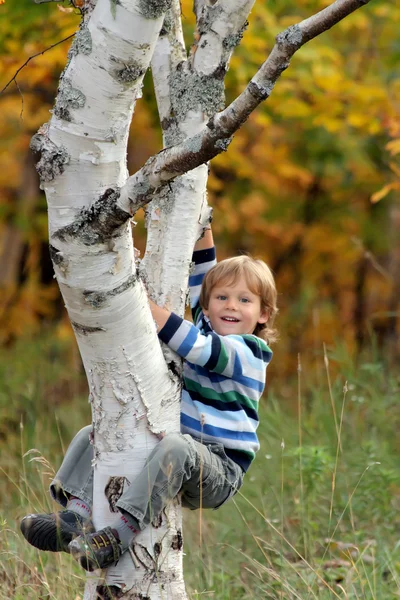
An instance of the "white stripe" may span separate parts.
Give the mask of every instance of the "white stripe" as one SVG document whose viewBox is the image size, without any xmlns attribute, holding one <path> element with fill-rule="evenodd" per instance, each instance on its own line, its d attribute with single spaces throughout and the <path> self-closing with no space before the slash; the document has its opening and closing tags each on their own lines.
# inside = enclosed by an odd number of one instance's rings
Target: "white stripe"
<svg viewBox="0 0 400 600">
<path fill-rule="evenodd" d="M 178 349 L 181 345 L 187 336 L 192 325 L 192 324 L 184 320 L 175 332 L 168 344 L 172 349 Z"/>
<path fill-rule="evenodd" d="M 196 275 L 205 274 L 218 262 L 214 259 L 210 260 L 211 261 L 200 263 L 195 263 L 195 266 L 191 274 L 192 275 Z"/>
</svg>

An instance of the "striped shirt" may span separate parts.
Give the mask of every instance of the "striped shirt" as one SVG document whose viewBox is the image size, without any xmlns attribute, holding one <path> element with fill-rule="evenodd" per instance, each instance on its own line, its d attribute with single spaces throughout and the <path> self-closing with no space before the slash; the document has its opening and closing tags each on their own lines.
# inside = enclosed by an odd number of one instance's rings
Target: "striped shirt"
<svg viewBox="0 0 400 600">
<path fill-rule="evenodd" d="M 159 333 L 159 338 L 184 359 L 184 376 L 181 409 L 181 432 L 189 434 L 206 443 L 217 442 L 223 444 L 226 454 L 247 471 L 259 447 L 259 443 L 256 433 L 259 422 L 258 413 L 258 403 L 264 389 L 266 368 L 272 357 L 272 352 L 263 340 L 252 334 L 234 335 L 219 335 L 212 330 L 211 324 L 202 311 L 199 302 L 202 281 L 206 273 L 216 262 L 215 247 L 193 252 L 194 269 L 189 278 L 190 299 L 194 325 L 173 312 Z"/>
</svg>

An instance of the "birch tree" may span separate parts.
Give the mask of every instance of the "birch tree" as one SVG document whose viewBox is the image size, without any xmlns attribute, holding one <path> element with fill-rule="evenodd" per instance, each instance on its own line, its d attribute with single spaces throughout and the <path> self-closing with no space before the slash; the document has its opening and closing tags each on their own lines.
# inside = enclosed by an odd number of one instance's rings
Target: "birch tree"
<svg viewBox="0 0 400 600">
<path fill-rule="evenodd" d="M 280 33 L 270 54 L 244 90 L 228 107 L 224 108 L 224 79 L 232 52 L 242 38 L 254 0 L 195 0 L 196 32 L 189 56 L 183 38 L 179 0 L 87 0 L 81 2 L 82 22 L 69 52 L 50 122 L 42 126 L 32 140 L 32 147 L 39 155 L 37 167 L 48 204 L 50 251 L 56 277 L 74 330 L 88 380 L 94 433 L 94 495 L 93 518 L 97 530 L 113 522 L 115 504 L 125 486 L 134 485 L 135 475 L 143 467 L 147 455 L 163 435 L 180 429 L 181 359 L 159 343 L 147 300 L 146 288 L 154 301 L 184 316 L 193 245 L 211 219 L 206 196 L 208 161 L 228 147 L 234 133 L 261 102 L 267 99 L 295 51 L 370 0 L 338 0 L 320 12 Z M 88 576 L 84 600 L 97 598 L 162 599 L 185 600 L 186 595 L 182 571 L 182 529 L 179 497 L 134 542 L 115 567 Z M 127 173 L 126 152 L 129 128 L 145 74 L 151 63 L 164 147 L 134 174 Z M 141 207 L 146 207 L 147 247 L 142 261 L 136 256 L 134 246 L 134 216 Z"/>
</svg>

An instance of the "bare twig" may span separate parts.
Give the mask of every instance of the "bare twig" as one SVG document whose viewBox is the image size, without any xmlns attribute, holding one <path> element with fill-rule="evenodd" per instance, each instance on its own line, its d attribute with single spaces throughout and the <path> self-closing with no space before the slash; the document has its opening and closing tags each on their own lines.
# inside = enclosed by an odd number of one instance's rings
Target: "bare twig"
<svg viewBox="0 0 400 600">
<path fill-rule="evenodd" d="M 74 33 L 50 46 L 44 50 L 28 58 L 26 62 L 18 69 L 12 78 L 5 86 L 0 92 L 1 95 L 9 86 L 13 81 L 16 81 L 16 79 L 21 70 L 27 65 L 30 61 L 38 56 L 42 55 L 53 48 L 62 43 L 74 37 L 75 33 Z M 43 1 L 59 1 L 57 0 L 40 0 Z"/>
</svg>

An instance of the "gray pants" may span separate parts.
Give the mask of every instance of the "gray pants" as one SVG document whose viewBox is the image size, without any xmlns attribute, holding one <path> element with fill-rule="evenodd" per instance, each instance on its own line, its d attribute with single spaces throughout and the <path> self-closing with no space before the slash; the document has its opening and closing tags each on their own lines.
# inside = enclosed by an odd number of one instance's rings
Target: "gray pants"
<svg viewBox="0 0 400 600">
<path fill-rule="evenodd" d="M 114 503 L 118 510 L 129 513 L 140 530 L 144 529 L 155 517 L 159 516 L 169 501 L 181 491 L 182 505 L 191 509 L 204 508 L 217 508 L 226 502 L 243 484 L 243 472 L 240 466 L 227 456 L 221 444 L 204 444 L 189 435 L 174 433 L 165 436 L 154 448 L 150 454 L 143 469 L 128 488 L 122 485 L 119 499 Z M 92 427 L 88 426 L 79 431 L 69 446 L 62 464 L 50 486 L 51 496 L 62 505 L 66 505 L 69 495 L 76 496 L 91 507 L 93 490 L 93 446 L 90 442 Z"/>
</svg>

